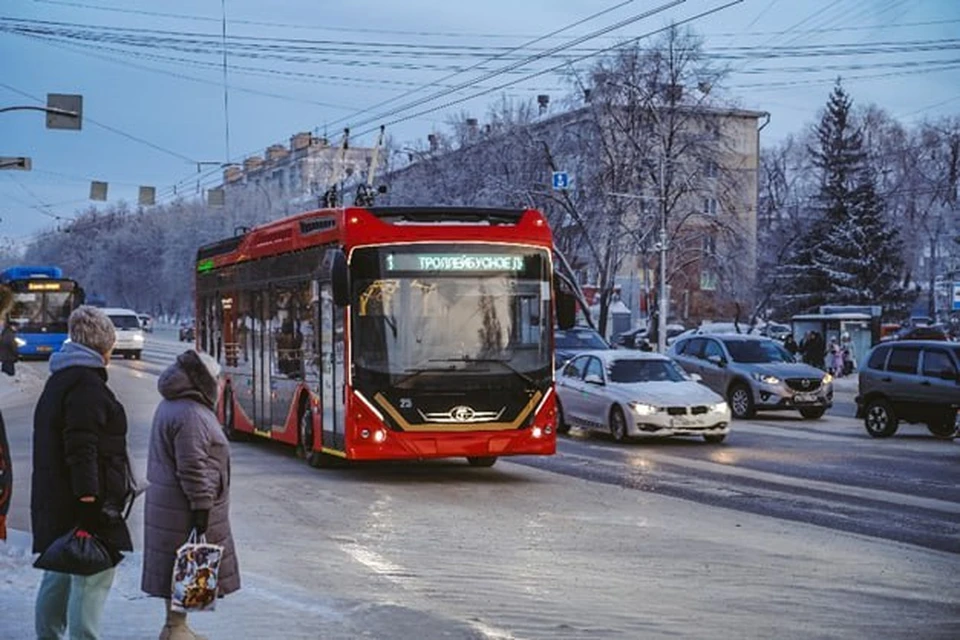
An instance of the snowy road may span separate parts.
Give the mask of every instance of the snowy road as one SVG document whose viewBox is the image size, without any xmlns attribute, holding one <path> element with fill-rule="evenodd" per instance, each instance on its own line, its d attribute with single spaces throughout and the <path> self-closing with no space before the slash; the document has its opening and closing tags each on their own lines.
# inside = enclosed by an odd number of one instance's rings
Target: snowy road
<svg viewBox="0 0 960 640">
<path fill-rule="evenodd" d="M 722 447 L 681 441 L 619 445 L 580 434 L 562 440 L 558 457 L 501 462 L 493 469 L 472 469 L 459 460 L 418 464 L 379 464 L 320 471 L 309 468 L 286 449 L 262 442 L 233 446 L 233 518 L 245 581 L 244 590 L 223 602 L 220 612 L 196 617 L 197 628 L 215 638 L 649 638 L 673 636 L 705 638 L 795 638 L 822 637 L 956 638 L 960 623 L 956 576 L 960 568 L 960 443 L 935 441 L 921 428 L 905 427 L 895 439 L 871 441 L 858 422 L 836 416 L 816 423 L 768 415 L 756 421 L 735 424 L 733 434 Z M 142 468 L 158 373 L 183 346 L 153 337 L 142 361 L 119 362 L 111 368 L 111 382 L 128 409 L 134 460 Z M 154 638 L 161 619 L 156 603 L 137 597 L 137 556 L 124 562 L 120 583 L 107 606 L 109 638 Z M 0 559 L 0 638 L 28 637 L 35 575 L 26 558 L 8 550 Z M 31 392 L 5 392 L 0 388 L 17 474 L 11 526 L 28 530 Z M 138 537 L 142 504 L 133 515 Z"/>
</svg>

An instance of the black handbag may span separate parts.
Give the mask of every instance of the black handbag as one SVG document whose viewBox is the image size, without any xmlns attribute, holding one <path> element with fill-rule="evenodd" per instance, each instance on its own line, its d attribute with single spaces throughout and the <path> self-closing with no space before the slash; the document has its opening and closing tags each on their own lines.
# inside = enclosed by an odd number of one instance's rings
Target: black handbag
<svg viewBox="0 0 960 640">
<path fill-rule="evenodd" d="M 101 539 L 94 535 L 76 527 L 55 540 L 37 559 L 33 564 L 35 568 L 62 573 L 85 576 L 93 575 L 114 567 L 123 559 L 123 554 Z"/>
</svg>

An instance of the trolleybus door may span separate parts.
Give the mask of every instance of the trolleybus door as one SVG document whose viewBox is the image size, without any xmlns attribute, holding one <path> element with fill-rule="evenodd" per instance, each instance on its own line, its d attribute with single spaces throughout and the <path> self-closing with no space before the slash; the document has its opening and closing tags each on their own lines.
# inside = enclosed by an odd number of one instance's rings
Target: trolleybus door
<svg viewBox="0 0 960 640">
<path fill-rule="evenodd" d="M 255 292 L 253 296 L 253 306 L 252 313 L 254 321 L 253 350 L 253 373 L 254 419 L 255 431 L 263 435 L 270 435 L 271 429 L 271 380 L 270 373 L 271 359 L 270 348 L 271 342 L 269 337 L 270 325 L 270 296 L 269 292 Z"/>
<path fill-rule="evenodd" d="M 320 338 L 321 364 L 322 446 L 343 451 L 345 447 L 344 432 L 344 359 L 343 310 L 334 304 L 330 283 L 322 283 L 320 291 Z"/>
</svg>

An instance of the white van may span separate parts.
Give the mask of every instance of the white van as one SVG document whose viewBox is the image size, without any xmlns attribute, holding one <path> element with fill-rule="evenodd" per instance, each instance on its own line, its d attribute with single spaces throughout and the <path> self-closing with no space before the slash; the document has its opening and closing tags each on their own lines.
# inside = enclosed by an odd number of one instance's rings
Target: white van
<svg viewBox="0 0 960 640">
<path fill-rule="evenodd" d="M 117 355 L 122 355 L 126 358 L 140 359 L 145 339 L 143 328 L 137 313 L 133 310 L 120 308 L 105 308 L 101 310 L 112 320 L 116 330 L 116 342 L 113 353 Z"/>
</svg>

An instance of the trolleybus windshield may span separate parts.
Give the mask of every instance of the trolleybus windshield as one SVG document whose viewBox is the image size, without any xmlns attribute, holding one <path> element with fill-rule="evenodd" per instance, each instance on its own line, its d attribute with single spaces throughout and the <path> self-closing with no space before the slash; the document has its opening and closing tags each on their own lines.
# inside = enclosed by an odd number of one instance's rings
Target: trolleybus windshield
<svg viewBox="0 0 960 640">
<path fill-rule="evenodd" d="M 370 374 L 393 387 L 416 388 L 426 384 L 434 386 L 465 375 L 496 376 L 523 386 L 549 378 L 552 364 L 549 339 L 550 313 L 549 258 L 544 250 L 503 245 L 452 244 L 388 246 L 355 250 L 350 264 L 353 285 L 352 320 L 353 363 L 358 375 Z"/>
</svg>

